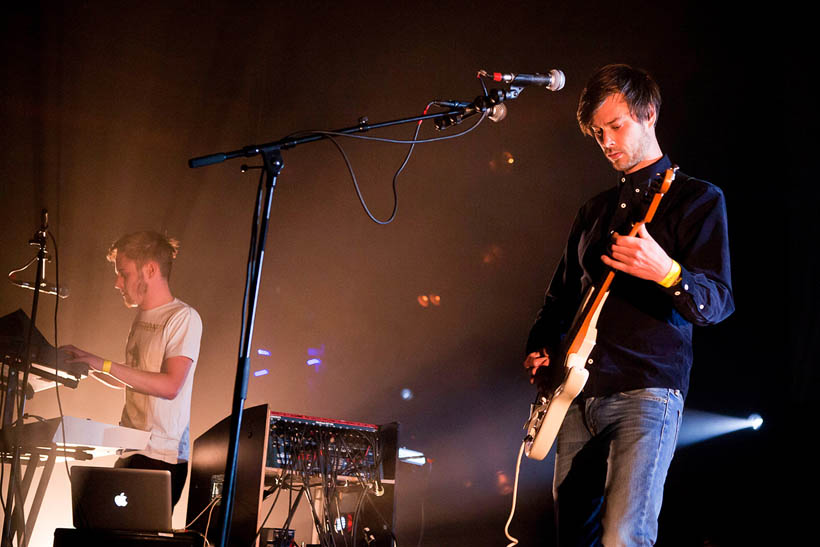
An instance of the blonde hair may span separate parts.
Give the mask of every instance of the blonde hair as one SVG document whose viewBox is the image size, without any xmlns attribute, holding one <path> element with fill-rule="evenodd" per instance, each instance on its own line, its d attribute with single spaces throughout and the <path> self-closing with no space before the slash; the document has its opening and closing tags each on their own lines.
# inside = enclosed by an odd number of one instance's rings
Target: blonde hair
<svg viewBox="0 0 820 547">
<path fill-rule="evenodd" d="M 139 268 L 147 262 L 152 260 L 158 263 L 161 275 L 166 279 L 170 278 L 172 264 L 178 253 L 179 243 L 176 239 L 171 238 L 153 231 L 141 231 L 124 235 L 111 245 L 107 254 L 107 261 L 115 262 L 119 252 L 127 258 L 134 260 Z"/>
</svg>

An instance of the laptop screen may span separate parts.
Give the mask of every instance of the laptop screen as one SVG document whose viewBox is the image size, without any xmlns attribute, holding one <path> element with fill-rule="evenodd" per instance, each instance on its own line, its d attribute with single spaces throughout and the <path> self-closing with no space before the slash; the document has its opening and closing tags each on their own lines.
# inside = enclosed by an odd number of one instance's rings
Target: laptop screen
<svg viewBox="0 0 820 547">
<path fill-rule="evenodd" d="M 169 471 L 83 466 L 73 466 L 71 472 L 71 483 L 73 514 L 74 528 L 144 531 L 171 531 L 171 476 Z"/>
</svg>

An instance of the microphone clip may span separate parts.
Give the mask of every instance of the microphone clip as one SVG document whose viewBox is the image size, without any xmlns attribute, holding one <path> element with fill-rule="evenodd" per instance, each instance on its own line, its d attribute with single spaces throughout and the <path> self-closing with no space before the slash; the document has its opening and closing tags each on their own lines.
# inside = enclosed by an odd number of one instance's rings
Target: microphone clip
<svg viewBox="0 0 820 547">
<path fill-rule="evenodd" d="M 36 246 L 42 249 L 44 254 L 48 254 L 45 250 L 47 239 L 47 235 L 49 230 L 48 213 L 47 209 L 41 209 L 41 227 L 37 230 L 29 241 L 29 246 Z"/>
<path fill-rule="evenodd" d="M 22 267 L 12 270 L 8 274 L 8 278 L 11 283 L 19 287 L 30 290 L 36 290 L 40 293 L 58 296 L 63 299 L 69 296 L 69 288 L 47 283 L 45 274 L 46 264 L 52 261 L 47 245 L 49 227 L 47 210 L 43 209 L 41 213 L 41 225 L 29 241 L 29 245 L 38 248 L 38 253 Z M 17 275 L 24 272 L 36 263 L 35 273 L 33 281 L 21 279 Z"/>
<path fill-rule="evenodd" d="M 506 105 L 502 104 L 506 97 L 503 91 L 496 89 L 492 89 L 485 95 L 478 96 L 470 103 L 456 100 L 446 101 L 438 100 L 434 101 L 434 105 L 447 107 L 456 109 L 455 112 L 436 118 L 434 122 L 436 129 L 440 131 L 461 123 L 464 119 L 480 112 L 483 113 L 489 111 L 488 117 L 495 122 L 500 121 L 506 117 Z"/>
</svg>

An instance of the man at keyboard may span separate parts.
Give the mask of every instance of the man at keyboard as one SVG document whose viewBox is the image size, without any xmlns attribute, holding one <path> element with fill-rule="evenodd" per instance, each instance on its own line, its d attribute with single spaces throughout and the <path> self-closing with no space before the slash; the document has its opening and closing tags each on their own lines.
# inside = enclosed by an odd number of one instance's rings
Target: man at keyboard
<svg viewBox="0 0 820 547">
<path fill-rule="evenodd" d="M 68 356 L 66 362 L 87 362 L 94 377 L 112 387 L 125 389 L 125 402 L 120 425 L 152 432 L 145 450 L 123 452 L 114 467 L 170 470 L 172 478 L 172 499 L 174 506 L 180 498 L 188 474 L 190 411 L 193 380 L 199 352 L 202 327 L 200 316 L 193 308 L 173 296 L 169 286 L 171 267 L 179 246 L 177 241 L 157 233 L 148 231 L 125 235 L 110 247 L 107 258 L 115 264 L 116 285 L 127 307 L 138 308 L 128 336 L 125 363 L 116 363 L 70 345 L 60 348 Z"/>
</svg>

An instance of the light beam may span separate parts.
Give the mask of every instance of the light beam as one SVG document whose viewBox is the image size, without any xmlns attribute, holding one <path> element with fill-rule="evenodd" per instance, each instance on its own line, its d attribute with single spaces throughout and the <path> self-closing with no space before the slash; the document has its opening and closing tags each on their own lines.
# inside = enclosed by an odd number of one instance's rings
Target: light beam
<svg viewBox="0 0 820 547">
<path fill-rule="evenodd" d="M 747 418 L 740 418 L 691 409 L 685 411 L 677 443 L 678 447 L 686 446 L 737 431 L 750 428 L 757 430 L 763 425 L 763 418 L 758 414 L 753 414 Z"/>
</svg>

